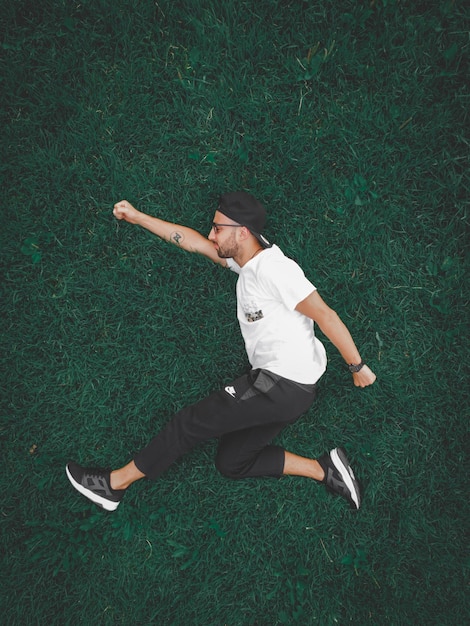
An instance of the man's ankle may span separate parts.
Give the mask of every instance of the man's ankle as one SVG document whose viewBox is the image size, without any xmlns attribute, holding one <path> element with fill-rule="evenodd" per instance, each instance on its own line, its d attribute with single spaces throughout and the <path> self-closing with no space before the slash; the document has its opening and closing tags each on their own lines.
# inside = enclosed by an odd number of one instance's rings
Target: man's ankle
<svg viewBox="0 0 470 626">
<path fill-rule="evenodd" d="M 129 485 L 124 482 L 118 470 L 115 470 L 110 473 L 110 485 L 113 490 L 117 491 L 126 489 Z"/>
<path fill-rule="evenodd" d="M 113 490 L 125 490 L 133 483 L 145 477 L 145 474 L 138 469 L 132 460 L 130 463 L 120 469 L 111 471 L 110 474 L 110 485 Z"/>
</svg>

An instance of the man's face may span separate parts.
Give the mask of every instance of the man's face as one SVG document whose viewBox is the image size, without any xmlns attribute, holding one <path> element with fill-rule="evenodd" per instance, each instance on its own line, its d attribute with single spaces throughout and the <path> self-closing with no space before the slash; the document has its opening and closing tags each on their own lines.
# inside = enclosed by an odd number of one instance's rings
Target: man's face
<svg viewBox="0 0 470 626">
<path fill-rule="evenodd" d="M 213 243 L 219 257 L 222 258 L 232 258 L 237 257 L 240 249 L 239 236 L 240 230 L 245 227 L 241 226 L 221 213 L 217 211 L 214 216 L 213 225 L 209 234 L 208 239 Z"/>
</svg>

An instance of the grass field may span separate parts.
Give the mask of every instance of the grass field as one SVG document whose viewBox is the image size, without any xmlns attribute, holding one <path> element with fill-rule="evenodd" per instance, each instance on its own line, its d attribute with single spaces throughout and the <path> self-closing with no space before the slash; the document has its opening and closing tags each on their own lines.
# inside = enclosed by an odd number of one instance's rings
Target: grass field
<svg viewBox="0 0 470 626">
<path fill-rule="evenodd" d="M 18 0 L 1 3 L 2 224 L 1 229 L 1 388 L 0 623 L 10 625 L 336 626 L 459 626 L 468 622 L 468 463 L 469 371 L 468 328 L 469 88 L 469 11 L 461 1 L 371 0 L 238 0 L 108 0 Z M 180 408 L 230 381 L 248 367 L 235 317 L 234 275 L 113 218 L 112 204 L 125 198 L 146 212 L 208 232 L 219 193 L 244 188 L 263 200 L 270 214 L 266 235 L 300 263 L 327 302 L 342 316 L 379 381 L 370 389 L 355 389 L 337 351 L 325 340 L 330 362 L 315 408 L 282 433 L 278 442 L 301 454 L 317 456 L 333 445 L 345 444 L 364 487 L 364 505 L 357 514 L 308 479 L 229 481 L 212 466 L 216 442 L 207 442 L 176 464 L 157 483 L 138 482 L 115 513 L 107 515 L 72 490 L 63 469 L 69 459 L 92 465 L 122 465 Z"/>
</svg>

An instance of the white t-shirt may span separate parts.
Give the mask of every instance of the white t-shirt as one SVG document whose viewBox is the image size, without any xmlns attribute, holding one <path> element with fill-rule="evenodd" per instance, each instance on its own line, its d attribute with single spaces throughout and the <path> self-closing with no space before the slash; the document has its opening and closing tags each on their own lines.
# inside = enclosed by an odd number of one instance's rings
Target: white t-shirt
<svg viewBox="0 0 470 626">
<path fill-rule="evenodd" d="M 305 276 L 301 268 L 275 245 L 260 253 L 241 267 L 232 259 L 227 259 L 228 267 L 239 275 L 237 283 L 237 314 L 249 361 L 253 369 L 263 368 L 288 379 L 304 384 L 314 384 L 326 370 L 326 352 L 321 342 L 315 337 L 313 321 L 295 310 L 296 306 L 316 289 Z"/>
</svg>

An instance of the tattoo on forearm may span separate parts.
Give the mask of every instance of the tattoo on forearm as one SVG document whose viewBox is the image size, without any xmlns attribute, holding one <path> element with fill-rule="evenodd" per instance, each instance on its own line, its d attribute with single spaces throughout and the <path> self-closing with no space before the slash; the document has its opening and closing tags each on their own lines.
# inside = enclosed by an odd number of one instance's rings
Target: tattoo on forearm
<svg viewBox="0 0 470 626">
<path fill-rule="evenodd" d="M 175 231 L 177 232 L 172 233 L 170 238 L 172 242 L 179 246 L 183 242 L 184 238 L 183 234 L 179 232 Z"/>
</svg>

